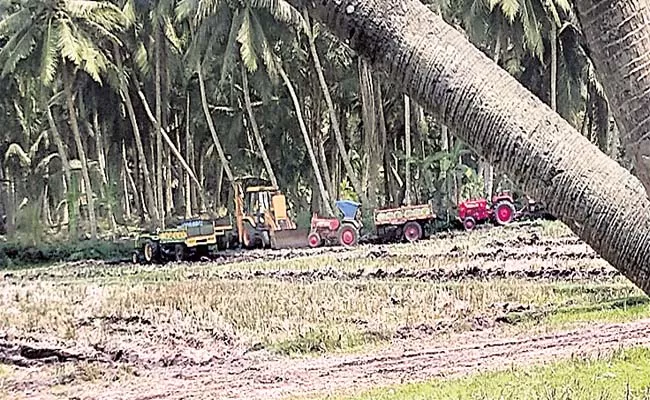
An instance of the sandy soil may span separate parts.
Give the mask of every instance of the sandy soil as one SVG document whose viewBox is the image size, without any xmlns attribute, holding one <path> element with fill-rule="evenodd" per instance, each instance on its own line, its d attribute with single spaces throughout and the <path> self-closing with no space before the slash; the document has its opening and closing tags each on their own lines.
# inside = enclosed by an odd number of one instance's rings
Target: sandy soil
<svg viewBox="0 0 650 400">
<path fill-rule="evenodd" d="M 408 340 L 395 342 L 389 349 L 362 355 L 341 355 L 302 359 L 275 358 L 253 353 L 232 355 L 227 359 L 215 360 L 208 365 L 155 367 L 142 372 L 141 376 L 118 382 L 100 385 L 84 383 L 72 385 L 57 396 L 36 389 L 26 398 L 131 399 L 278 399 L 289 396 L 309 396 L 356 391 L 379 386 L 424 380 L 436 377 L 453 377 L 486 370 L 496 370 L 518 365 L 544 362 L 573 356 L 602 354 L 619 348 L 637 345 L 650 345 L 650 319 L 624 324 L 594 324 L 588 327 L 559 333 L 537 336 L 493 337 L 490 331 L 477 332 L 459 335 L 445 342 L 433 343 Z"/>
</svg>

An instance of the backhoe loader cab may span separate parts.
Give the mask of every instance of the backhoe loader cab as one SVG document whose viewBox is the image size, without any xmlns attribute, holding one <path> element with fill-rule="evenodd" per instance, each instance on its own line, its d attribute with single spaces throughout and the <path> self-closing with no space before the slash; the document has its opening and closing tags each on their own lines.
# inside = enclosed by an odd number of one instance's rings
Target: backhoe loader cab
<svg viewBox="0 0 650 400">
<path fill-rule="evenodd" d="M 299 232 L 287 212 L 286 198 L 278 188 L 271 185 L 268 181 L 258 178 L 248 178 L 237 179 L 234 185 L 235 189 L 235 215 L 237 223 L 237 235 L 241 244 L 246 247 L 268 247 L 277 248 L 298 246 L 306 243 L 306 232 Z"/>
</svg>

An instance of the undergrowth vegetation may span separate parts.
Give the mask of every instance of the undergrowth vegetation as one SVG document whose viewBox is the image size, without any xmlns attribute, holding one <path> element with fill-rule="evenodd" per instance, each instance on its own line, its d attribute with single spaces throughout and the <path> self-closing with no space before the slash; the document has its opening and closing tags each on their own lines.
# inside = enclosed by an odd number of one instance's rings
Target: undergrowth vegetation
<svg viewBox="0 0 650 400">
<path fill-rule="evenodd" d="M 634 348 L 619 351 L 599 357 L 577 358 L 553 363 L 545 366 L 510 368 L 504 371 L 484 373 L 468 377 L 449 380 L 437 380 L 427 383 L 377 389 L 360 395 L 348 397 L 336 397 L 337 400 L 382 400 L 467 399 L 478 400 L 497 399 L 520 400 L 540 399 L 549 400 L 582 400 L 605 399 L 650 400 L 650 348 Z"/>
<path fill-rule="evenodd" d="M 41 242 L 37 244 L 30 244 L 16 241 L 0 242 L 0 268 L 27 266 L 38 264 L 44 264 L 65 261 L 75 261 L 91 259 L 107 260 L 128 258 L 133 250 L 133 244 L 127 241 L 123 242 L 114 242 L 98 240 L 84 240 L 86 241 L 66 242 Z"/>
</svg>

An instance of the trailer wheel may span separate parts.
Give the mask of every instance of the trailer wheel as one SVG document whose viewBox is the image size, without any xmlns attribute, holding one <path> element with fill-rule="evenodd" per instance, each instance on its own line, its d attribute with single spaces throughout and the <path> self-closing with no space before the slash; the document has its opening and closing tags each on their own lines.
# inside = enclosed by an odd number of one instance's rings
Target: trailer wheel
<svg viewBox="0 0 650 400">
<path fill-rule="evenodd" d="M 345 224 L 339 229 L 338 238 L 339 243 L 346 247 L 355 246 L 358 242 L 359 234 L 357 229 L 353 226 L 349 224 Z"/>
<path fill-rule="evenodd" d="M 174 253 L 175 261 L 179 262 L 185 260 L 185 246 L 182 244 L 176 244 L 174 248 Z"/>
<path fill-rule="evenodd" d="M 149 240 L 143 244 L 143 254 L 145 262 L 148 263 L 157 262 L 159 259 L 159 245 L 150 240 Z"/>
<path fill-rule="evenodd" d="M 411 221 L 407 223 L 404 227 L 404 238 L 410 242 L 414 242 L 421 239 L 423 233 L 421 225 L 419 223 Z"/>
<path fill-rule="evenodd" d="M 309 246 L 312 248 L 316 248 L 322 245 L 322 239 L 320 236 L 317 232 L 313 232 L 309 234 L 308 239 Z"/>
<path fill-rule="evenodd" d="M 138 251 L 133 251 L 132 256 L 132 263 L 137 265 L 140 259 L 140 255 Z"/>
<path fill-rule="evenodd" d="M 470 231 L 473 230 L 476 224 L 476 222 L 474 218 L 472 217 L 468 217 L 463 220 L 463 225 L 466 231 Z"/>
<path fill-rule="evenodd" d="M 508 201 L 502 201 L 497 203 L 494 209 L 495 211 L 494 215 L 496 222 L 500 225 L 505 225 L 509 223 L 513 220 L 515 213 L 515 209 L 512 203 Z"/>
</svg>

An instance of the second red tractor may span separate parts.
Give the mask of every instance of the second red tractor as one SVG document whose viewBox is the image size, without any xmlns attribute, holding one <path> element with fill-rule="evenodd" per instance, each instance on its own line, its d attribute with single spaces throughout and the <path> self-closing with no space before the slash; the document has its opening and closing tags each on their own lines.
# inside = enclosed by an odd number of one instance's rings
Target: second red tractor
<svg viewBox="0 0 650 400">
<path fill-rule="evenodd" d="M 492 196 L 491 202 L 484 198 L 467 200 L 459 204 L 458 209 L 458 217 L 467 231 L 472 230 L 478 224 L 491 221 L 499 225 L 505 225 L 511 223 L 516 216 L 517 212 L 515 208 L 513 196 L 506 192 Z"/>
</svg>

